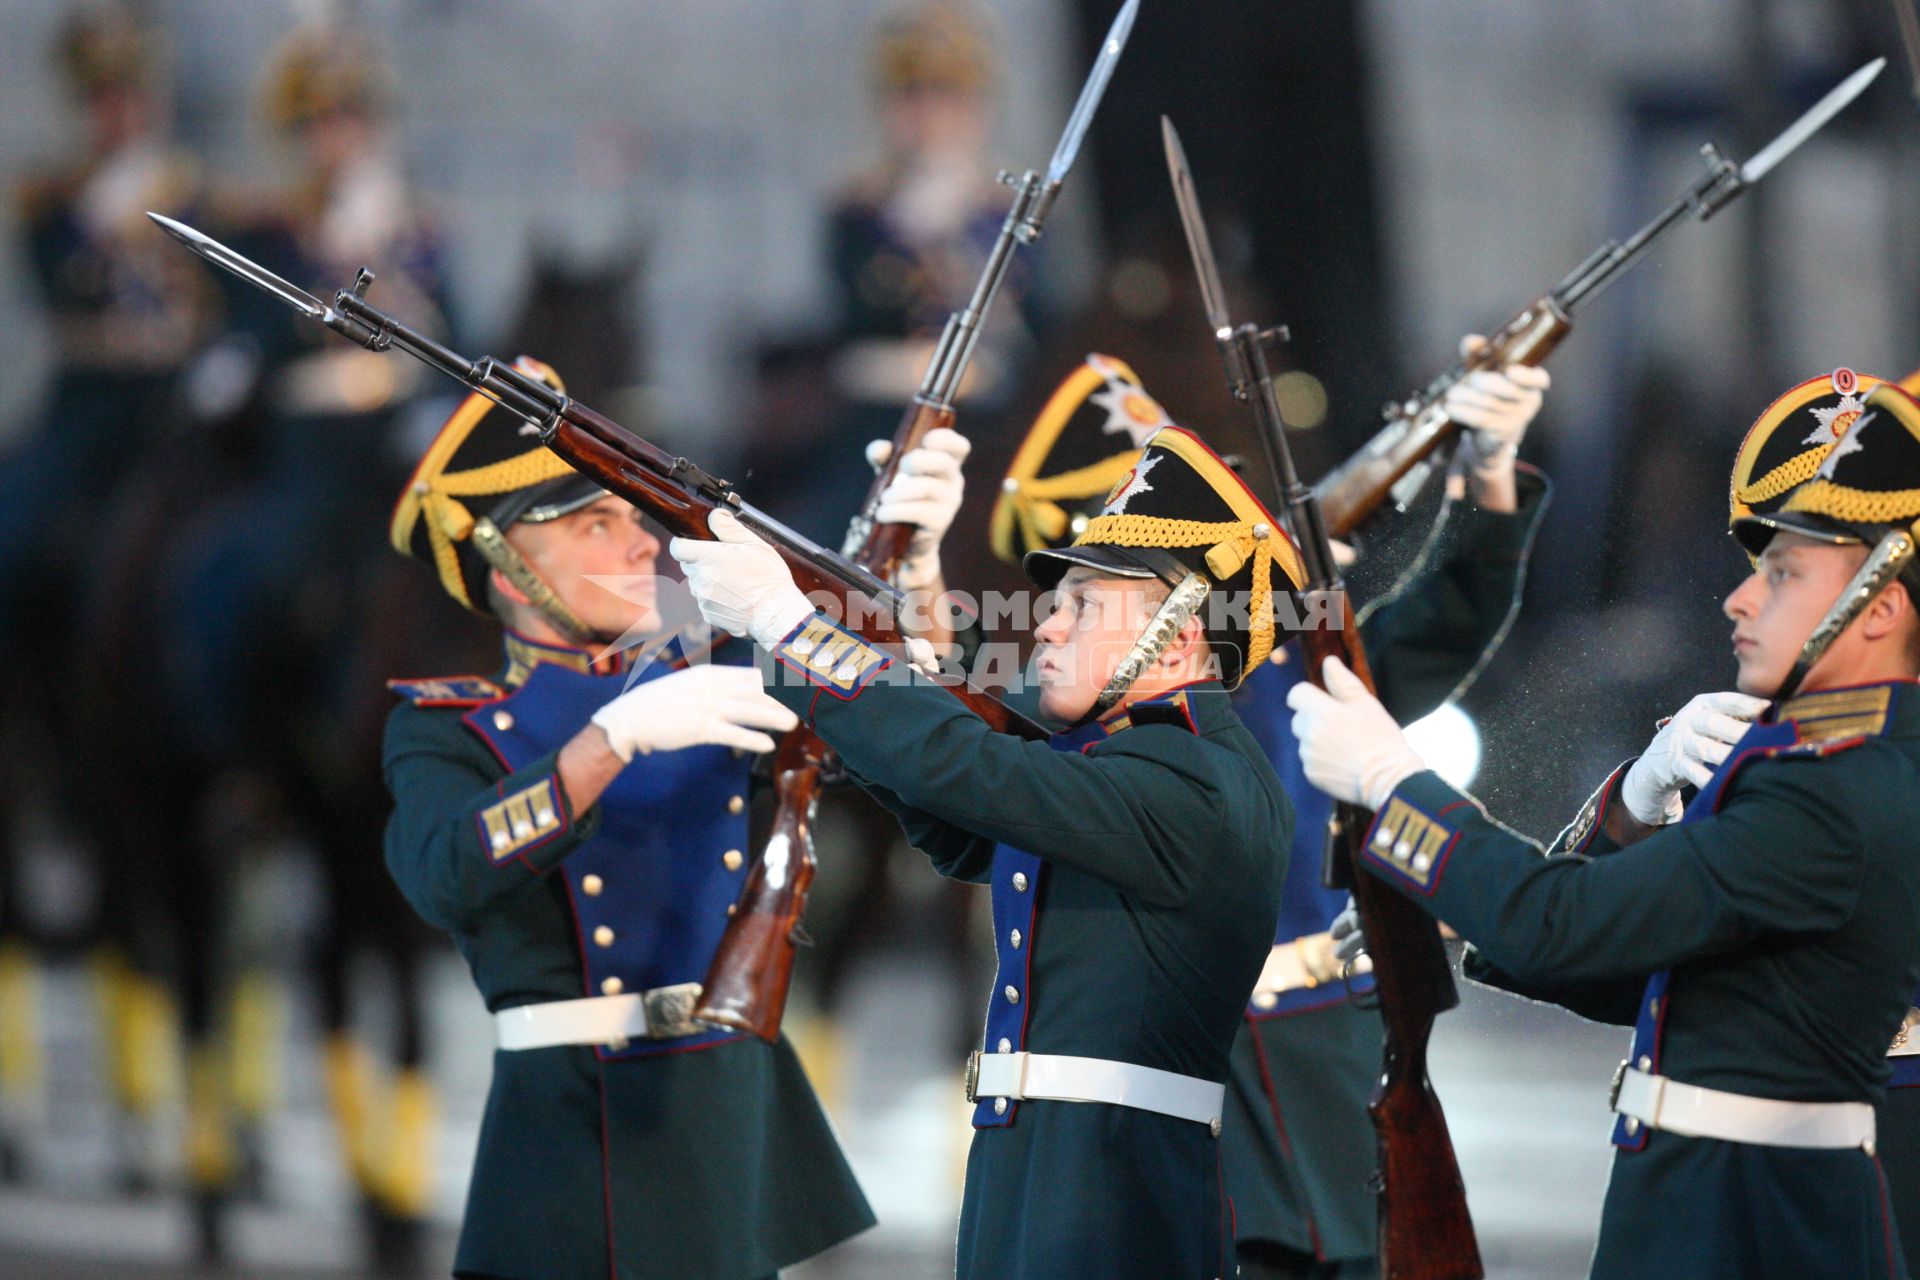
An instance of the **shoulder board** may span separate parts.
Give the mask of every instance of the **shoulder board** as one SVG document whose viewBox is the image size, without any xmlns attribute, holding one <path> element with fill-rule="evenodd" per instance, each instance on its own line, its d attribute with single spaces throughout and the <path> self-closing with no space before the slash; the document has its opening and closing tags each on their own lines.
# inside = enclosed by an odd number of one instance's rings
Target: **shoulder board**
<svg viewBox="0 0 1920 1280">
<path fill-rule="evenodd" d="M 387 687 L 418 707 L 474 707 L 506 697 L 507 690 L 492 680 L 474 676 L 387 681 Z"/>
<path fill-rule="evenodd" d="M 1198 730 L 1188 703 L 1188 694 L 1183 690 L 1170 696 L 1132 703 L 1128 710 L 1127 720 L 1133 725 L 1165 724 L 1197 734 Z"/>
<path fill-rule="evenodd" d="M 1884 734 L 1892 717 L 1895 685 L 1879 684 L 1804 694 L 1788 700 L 1777 709 L 1776 719 L 1794 723 L 1803 742 L 1843 740 Z"/>
</svg>

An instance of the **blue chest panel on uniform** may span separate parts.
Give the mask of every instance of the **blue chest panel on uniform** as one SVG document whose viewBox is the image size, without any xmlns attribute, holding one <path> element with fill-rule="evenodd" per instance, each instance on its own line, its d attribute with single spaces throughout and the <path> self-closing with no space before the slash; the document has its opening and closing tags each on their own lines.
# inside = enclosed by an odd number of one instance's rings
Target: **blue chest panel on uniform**
<svg viewBox="0 0 1920 1280">
<path fill-rule="evenodd" d="M 1685 824 L 1711 817 L 1720 807 L 1726 788 L 1747 759 L 1799 742 L 1798 726 L 1790 721 L 1768 721 L 1753 724 L 1687 808 L 1679 823 Z M 1668 1009 L 1672 972 L 1666 969 L 1651 976 L 1640 1004 L 1630 1055 L 1631 1064 L 1642 1071 L 1658 1073 L 1661 1067 L 1663 1032 Z M 1617 1117 L 1613 1132 L 1613 1145 L 1630 1150 L 1642 1150 L 1648 1141 L 1649 1131 L 1642 1126 L 1629 1135 L 1624 1117 Z"/>
<path fill-rule="evenodd" d="M 1273 767 L 1295 809 L 1295 823 L 1274 941 L 1277 946 L 1304 936 L 1324 932 L 1347 903 L 1347 892 L 1325 887 L 1322 877 L 1328 827 L 1335 807 L 1331 798 L 1307 781 L 1291 727 L 1292 713 L 1285 702 L 1292 688 L 1305 679 L 1306 671 L 1297 642 L 1288 642 L 1286 663 L 1267 663 L 1252 673 L 1232 696 L 1235 709 Z M 1250 1015 L 1268 1017 L 1302 1012 L 1373 990 L 1373 976 L 1363 973 L 1343 987 L 1303 988 L 1281 994 L 1277 1003 L 1265 1010 L 1249 1004 Z"/>
<path fill-rule="evenodd" d="M 1025 1036 L 1031 1004 L 1030 978 L 1038 902 L 1048 865 L 1034 855 L 1001 843 L 995 849 L 991 877 L 992 914 L 997 968 L 985 1022 L 983 1053 L 1026 1051 Z M 1095 723 L 1053 736 L 1048 744 L 1057 751 L 1078 751 L 1107 737 L 1104 727 Z M 996 1112 L 996 1100 L 984 1097 L 975 1104 L 974 1127 L 999 1127 L 1012 1123 L 1018 1104 L 1002 1098 L 1003 1109 Z"/>
<path fill-rule="evenodd" d="M 1346 904 L 1346 891 L 1326 888 L 1320 879 L 1327 831 L 1333 812 L 1333 800 L 1308 782 L 1299 758 L 1298 743 L 1291 731 L 1292 713 L 1285 702 L 1292 688 L 1305 678 L 1305 667 L 1295 644 L 1288 644 L 1289 660 L 1281 664 L 1267 663 L 1253 673 L 1234 694 L 1233 705 L 1273 767 L 1295 809 L 1296 818 L 1275 943 L 1282 943 L 1326 930 Z"/>
<path fill-rule="evenodd" d="M 746 807 L 750 762 L 724 747 L 702 746 L 636 757 L 600 797 L 601 827 L 555 872 L 565 880 L 585 976 L 584 996 L 629 992 L 702 980 L 745 879 Z M 622 692 L 627 676 L 588 674 L 542 663 L 512 696 L 474 710 L 464 718 L 510 769 L 519 769 L 562 746 L 586 725 L 595 711 Z M 682 1050 L 734 1038 L 734 1033 L 715 1032 L 670 1040 L 638 1041 L 619 1054 L 598 1050 L 603 1058 L 628 1058 Z M 662 663 L 640 675 L 638 684 L 669 674 Z"/>
</svg>

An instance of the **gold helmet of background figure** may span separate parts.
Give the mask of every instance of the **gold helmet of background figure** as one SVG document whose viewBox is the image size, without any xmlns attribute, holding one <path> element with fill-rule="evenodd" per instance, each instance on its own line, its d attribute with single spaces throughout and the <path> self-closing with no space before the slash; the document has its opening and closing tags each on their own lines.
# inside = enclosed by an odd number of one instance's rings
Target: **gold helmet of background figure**
<svg viewBox="0 0 1920 1280">
<path fill-rule="evenodd" d="M 262 83 L 262 103 L 266 116 L 277 129 L 288 133 L 315 119 L 344 111 L 375 118 L 383 116 L 391 104 L 394 90 L 392 71 L 369 38 L 358 31 L 323 26 L 299 28 L 283 38 L 269 55 Z"/>
<path fill-rule="evenodd" d="M 62 24 L 54 46 L 58 62 L 73 92 L 83 97 L 118 88 L 140 88 L 150 82 L 161 52 L 156 34 L 139 22 L 128 9 L 118 3 L 92 3 L 76 8 Z"/>
<path fill-rule="evenodd" d="M 989 17 L 961 0 L 934 0 L 892 14 L 880 23 L 872 47 L 871 64 L 874 83 L 881 92 L 930 87 L 975 92 L 989 88 L 1000 76 L 1000 63 L 995 36 Z"/>
</svg>

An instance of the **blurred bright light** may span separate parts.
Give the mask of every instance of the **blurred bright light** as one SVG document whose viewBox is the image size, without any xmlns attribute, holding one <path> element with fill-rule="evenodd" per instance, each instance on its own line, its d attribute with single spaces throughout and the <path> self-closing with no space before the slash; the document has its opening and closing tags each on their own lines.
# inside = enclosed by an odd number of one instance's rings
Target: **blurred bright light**
<svg viewBox="0 0 1920 1280">
<path fill-rule="evenodd" d="M 1415 752 L 1436 772 L 1449 783 L 1461 789 L 1469 786 L 1477 773 L 1482 757 L 1482 744 L 1477 727 L 1467 714 L 1452 703 L 1447 703 L 1425 717 L 1406 727 L 1405 733 Z"/>
</svg>

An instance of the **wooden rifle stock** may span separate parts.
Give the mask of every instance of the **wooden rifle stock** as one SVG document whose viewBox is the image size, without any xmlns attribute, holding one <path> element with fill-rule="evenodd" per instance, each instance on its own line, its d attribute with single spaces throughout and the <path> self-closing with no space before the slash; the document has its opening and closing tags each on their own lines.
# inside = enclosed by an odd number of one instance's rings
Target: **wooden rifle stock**
<svg viewBox="0 0 1920 1280">
<path fill-rule="evenodd" d="M 1364 924 L 1385 1036 L 1383 1067 L 1368 1107 L 1376 1130 L 1379 1165 L 1378 1244 L 1382 1280 L 1481 1280 L 1484 1274 L 1461 1176 L 1443 1112 L 1428 1075 L 1428 1045 L 1437 1014 L 1458 1004 L 1458 995 L 1438 927 L 1421 909 L 1363 868 L 1363 842 L 1374 815 L 1357 805 L 1337 804 L 1330 835 L 1345 848 L 1352 875 L 1352 891 Z M 1318 684 L 1324 658 L 1338 655 L 1372 690 L 1373 683 L 1350 604 L 1345 607 L 1343 629 L 1304 631 L 1301 638 L 1311 678 Z"/>
<path fill-rule="evenodd" d="M 770 1041 L 777 1037 L 790 987 L 806 899 L 817 865 L 811 830 L 825 771 L 834 761 L 830 747 L 804 726 L 785 735 L 774 757 L 773 774 L 777 805 L 774 827 L 750 873 L 708 970 L 695 1019 L 751 1033 Z M 878 524 L 872 519 L 882 493 L 896 475 L 900 461 L 931 430 L 954 423 L 954 409 L 917 397 L 910 405 L 894 437 L 892 453 L 877 474 L 850 532 L 849 554 L 856 564 L 881 578 L 890 578 L 906 554 L 915 527 L 910 524 Z"/>
<path fill-rule="evenodd" d="M 1447 392 L 1475 371 L 1518 364 L 1536 366 L 1543 362 L 1571 330 L 1572 318 L 1551 293 L 1524 309 L 1488 339 L 1486 347 L 1471 359 L 1462 361 L 1408 400 L 1388 407 L 1389 423 L 1351 458 L 1332 471 L 1313 487 L 1331 537 L 1346 537 L 1384 504 L 1397 484 L 1438 449 L 1455 439 L 1462 428 L 1447 417 L 1442 403 Z"/>
</svg>

